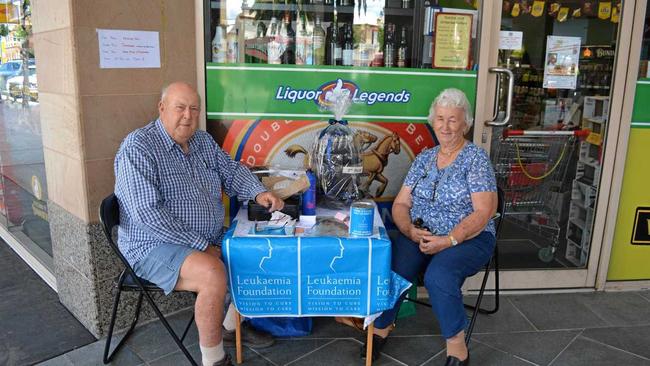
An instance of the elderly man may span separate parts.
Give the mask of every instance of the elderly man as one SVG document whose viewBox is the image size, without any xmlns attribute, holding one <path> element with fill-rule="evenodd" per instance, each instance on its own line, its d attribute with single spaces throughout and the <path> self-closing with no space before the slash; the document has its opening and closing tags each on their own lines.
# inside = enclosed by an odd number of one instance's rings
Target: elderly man
<svg viewBox="0 0 650 366">
<path fill-rule="evenodd" d="M 195 89 L 186 83 L 176 82 L 164 88 L 158 107 L 160 118 L 130 133 L 119 148 L 114 165 L 116 179 L 115 192 L 120 204 L 119 248 L 139 276 L 159 286 L 168 294 L 174 289 L 196 292 L 195 316 L 199 337 L 203 366 L 231 365 L 231 358 L 224 352 L 222 336 L 223 307 L 227 289 L 227 279 L 220 251 L 224 211 L 221 199 L 222 187 L 229 196 L 236 196 L 241 200 L 253 199 L 273 211 L 283 209 L 284 202 L 265 189 L 258 180 L 246 167 L 230 158 L 205 131 L 197 131 L 200 108 L 200 99 Z"/>
</svg>

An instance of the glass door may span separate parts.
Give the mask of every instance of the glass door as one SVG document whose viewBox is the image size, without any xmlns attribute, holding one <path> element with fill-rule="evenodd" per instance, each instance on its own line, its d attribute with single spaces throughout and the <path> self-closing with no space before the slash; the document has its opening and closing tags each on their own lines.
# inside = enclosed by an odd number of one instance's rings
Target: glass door
<svg viewBox="0 0 650 366">
<path fill-rule="evenodd" d="M 495 101 L 477 105 L 474 141 L 489 150 L 496 170 L 498 185 L 505 191 L 506 211 L 498 243 L 503 287 L 516 288 L 593 287 L 598 253 L 602 239 L 602 230 L 596 223 L 604 220 L 608 192 L 602 187 L 609 187 L 610 175 L 605 174 L 608 154 L 614 154 L 616 139 L 607 137 L 617 135 L 619 119 L 610 118 L 613 107 L 617 65 L 625 65 L 623 60 L 629 49 L 629 39 L 621 33 L 624 12 L 632 13 L 634 1 L 592 1 L 580 0 L 546 1 L 505 1 L 483 2 L 479 63 L 479 67 L 477 100 Z"/>
</svg>

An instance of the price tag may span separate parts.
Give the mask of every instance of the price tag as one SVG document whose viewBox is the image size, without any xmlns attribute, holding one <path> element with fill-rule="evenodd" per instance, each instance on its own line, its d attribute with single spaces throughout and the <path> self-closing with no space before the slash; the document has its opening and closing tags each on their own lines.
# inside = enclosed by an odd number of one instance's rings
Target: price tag
<svg viewBox="0 0 650 366">
<path fill-rule="evenodd" d="M 602 138 L 600 134 L 592 132 L 591 132 L 586 139 L 586 141 L 594 145 L 600 146 L 602 142 Z"/>
</svg>

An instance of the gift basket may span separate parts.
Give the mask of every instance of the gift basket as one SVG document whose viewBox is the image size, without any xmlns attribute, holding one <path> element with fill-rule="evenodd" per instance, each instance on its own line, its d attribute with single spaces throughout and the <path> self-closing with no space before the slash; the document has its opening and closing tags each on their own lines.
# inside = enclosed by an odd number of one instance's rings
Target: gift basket
<svg viewBox="0 0 650 366">
<path fill-rule="evenodd" d="M 316 174 L 318 182 L 322 190 L 322 201 L 324 205 L 333 208 L 349 206 L 352 201 L 361 198 L 361 192 L 359 188 L 359 179 L 363 170 L 358 144 L 355 140 L 353 131 L 349 128 L 347 120 L 343 119 L 351 104 L 351 97 L 348 90 L 342 88 L 340 84 L 332 90 L 327 92 L 325 99 L 326 103 L 323 107 L 333 113 L 333 118 L 329 118 L 329 125 L 316 135 L 311 154 L 311 166 Z"/>
</svg>

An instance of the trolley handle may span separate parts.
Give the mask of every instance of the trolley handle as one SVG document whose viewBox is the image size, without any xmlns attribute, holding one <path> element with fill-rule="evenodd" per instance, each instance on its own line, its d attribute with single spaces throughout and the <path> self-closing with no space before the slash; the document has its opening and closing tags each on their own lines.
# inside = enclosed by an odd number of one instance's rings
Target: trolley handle
<svg viewBox="0 0 650 366">
<path fill-rule="evenodd" d="M 587 137 L 592 131 L 588 129 L 575 130 L 569 131 L 550 131 L 524 130 L 504 129 L 503 134 L 504 138 L 520 136 L 566 136 Z"/>
</svg>

